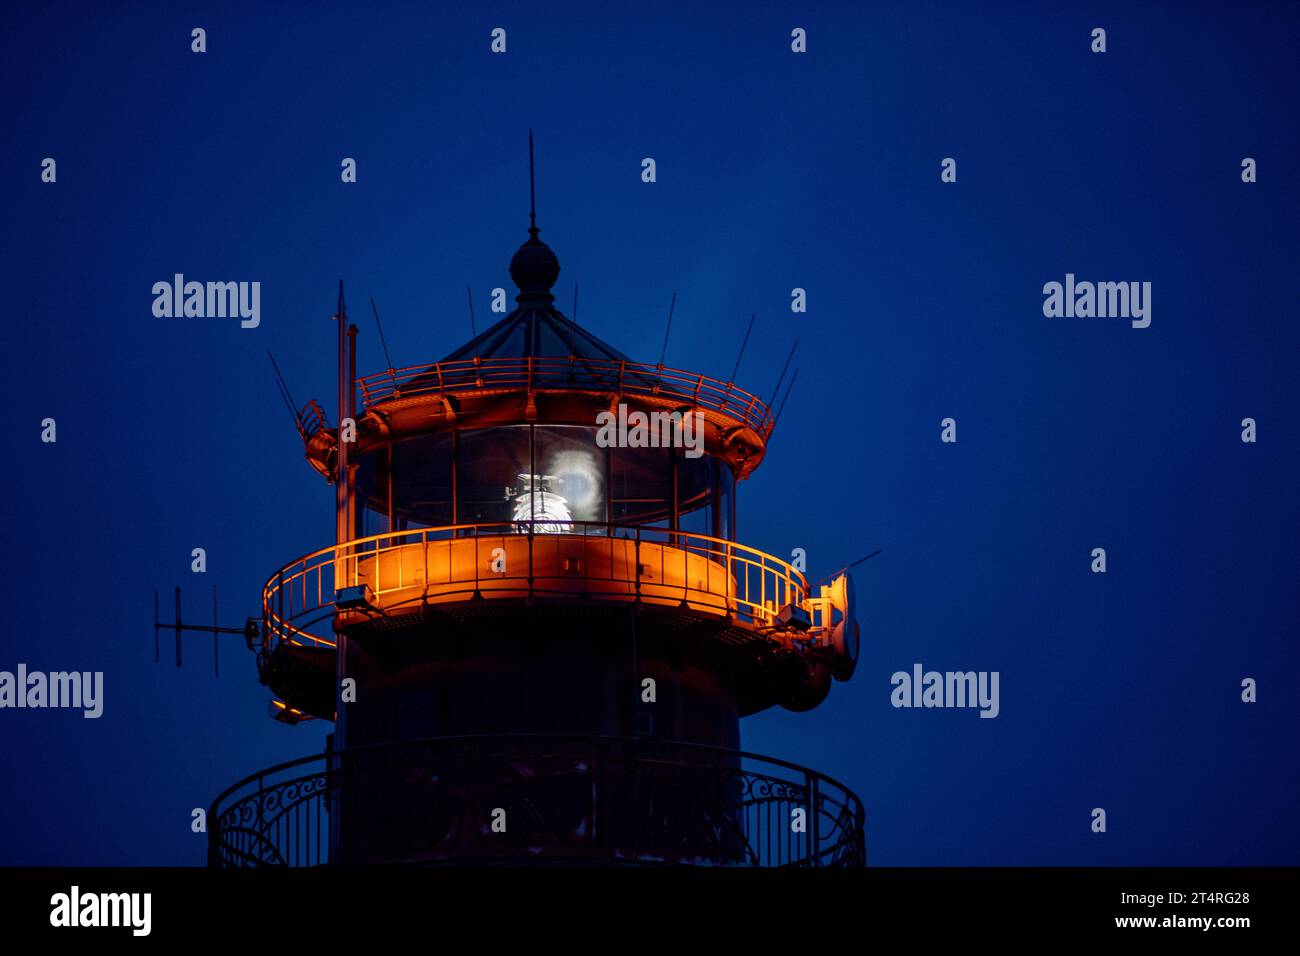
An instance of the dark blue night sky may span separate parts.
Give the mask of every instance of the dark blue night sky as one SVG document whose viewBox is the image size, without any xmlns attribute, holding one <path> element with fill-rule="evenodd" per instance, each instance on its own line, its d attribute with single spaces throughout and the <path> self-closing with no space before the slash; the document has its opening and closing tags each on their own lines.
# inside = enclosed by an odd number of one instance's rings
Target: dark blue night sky
<svg viewBox="0 0 1300 956">
<path fill-rule="evenodd" d="M 306 464 L 264 354 L 273 350 L 299 404 L 314 396 L 333 411 L 335 290 L 342 276 L 361 335 L 361 373 L 385 368 L 366 299 L 375 297 L 397 365 L 436 360 L 470 338 L 464 287 L 472 284 L 483 317 L 527 226 L 527 129 L 537 131 L 538 225 L 560 258 L 559 306 L 580 282 L 579 323 L 636 359 L 657 360 L 670 296 L 679 294 L 668 364 L 727 377 L 751 312 L 759 314 L 738 381 L 766 397 L 796 336 L 800 377 L 762 468 L 739 488 L 739 540 L 782 556 L 805 547 L 813 578 L 882 547 L 857 573 L 864 652 L 855 678 L 808 715 L 772 710 L 743 722 L 743 746 L 816 767 L 852 787 L 867 803 L 869 860 L 876 865 L 1300 864 L 1300 651 L 1297 647 L 1300 329 L 1296 322 L 1299 17 L 1295 4 L 1088 4 L 1071 11 L 1035 4 L 415 4 L 21 5 L 8 9 L 0 39 L 6 424 L 2 669 L 103 670 L 106 714 L 95 722 L 72 711 L 0 710 L 0 864 L 202 864 L 206 842 L 190 830 L 190 812 L 249 771 L 320 750 L 327 726 L 272 723 L 251 655 L 231 639 L 214 680 L 209 643 L 193 640 L 184 669 L 153 664 L 152 591 L 184 586 L 187 614 L 207 620 L 215 584 L 226 624 L 258 611 L 261 583 L 281 564 L 332 542 L 332 491 Z M 1001 714 L 891 708 L 890 675 L 920 662 L 928 669 L 1000 671 Z M 151 286 L 180 272 L 197 279 L 261 281 L 261 324 L 153 317 Z M 1066 277 L 1152 282 L 1152 322 L 1043 317 L 1043 284 Z M 508 54 L 489 54 L 489 32 L 508 30 Z M 342 157 L 358 159 L 358 183 L 340 183 Z M 791 288 L 807 288 L 808 313 L 790 313 Z M 939 421 L 957 419 L 958 444 L 941 444 Z M 790 52 L 791 28 L 808 30 L 808 54 Z M 207 549 L 209 573 L 189 572 L 193 547 Z M 208 53 L 190 53 L 192 27 L 207 29 Z M 1108 551 L 1107 574 L 1089 573 L 1093 547 Z M 957 158 L 958 182 L 940 183 L 942 158 Z M 1241 182 L 1242 157 L 1258 160 L 1258 183 Z M 1092 807 L 1107 809 L 1108 832 L 1090 832 Z M 58 420 L 57 444 L 39 441 L 44 417 Z M 1242 678 L 1258 680 L 1258 703 L 1240 701 Z M 1089 52 L 1095 26 L 1108 30 L 1107 53 Z M 1242 418 L 1257 419 L 1258 443 L 1240 441 Z M 39 180 L 45 156 L 57 159 L 57 184 Z M 640 181 L 645 156 L 657 159 L 657 183 Z"/>
</svg>

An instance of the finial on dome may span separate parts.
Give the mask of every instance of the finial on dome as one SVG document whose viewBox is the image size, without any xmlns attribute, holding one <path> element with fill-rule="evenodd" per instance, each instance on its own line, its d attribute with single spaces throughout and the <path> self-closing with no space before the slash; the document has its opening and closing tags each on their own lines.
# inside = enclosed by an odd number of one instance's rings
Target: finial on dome
<svg viewBox="0 0 1300 956">
<path fill-rule="evenodd" d="M 550 291 L 559 274 L 560 269 L 557 257 L 551 249 L 538 238 L 539 230 L 536 225 L 534 157 L 533 132 L 529 130 L 530 214 L 529 238 L 514 254 L 508 270 L 521 293 L 515 298 L 518 304 L 548 305 L 555 300 Z"/>
<path fill-rule="evenodd" d="M 530 128 L 529 133 L 529 160 L 530 182 L 530 233 L 535 237 L 538 231 L 536 227 L 535 204 L 534 150 L 533 136 L 533 132 Z"/>
</svg>

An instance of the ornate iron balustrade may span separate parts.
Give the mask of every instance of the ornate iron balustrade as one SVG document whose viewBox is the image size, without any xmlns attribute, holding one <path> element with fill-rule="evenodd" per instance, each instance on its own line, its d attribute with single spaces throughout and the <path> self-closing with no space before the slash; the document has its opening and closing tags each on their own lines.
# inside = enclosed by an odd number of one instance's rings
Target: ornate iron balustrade
<svg viewBox="0 0 1300 956">
<path fill-rule="evenodd" d="M 771 409 L 756 396 L 729 383 L 703 375 L 659 365 L 571 356 L 468 359 L 433 363 L 373 374 L 356 381 L 363 400 L 362 411 L 390 400 L 426 394 L 455 393 L 484 390 L 596 389 L 609 392 L 670 397 L 686 400 L 701 408 L 725 414 L 753 429 L 765 442 L 770 436 L 775 424 Z"/>
<path fill-rule="evenodd" d="M 379 534 L 318 550 L 285 566 L 270 577 L 263 589 L 264 639 L 266 648 L 282 642 L 333 648 L 333 639 L 312 633 L 310 628 L 333 617 L 336 590 L 364 585 L 369 599 L 388 613 L 405 607 L 413 611 L 426 601 L 466 601 L 472 598 L 583 597 L 598 601 L 645 600 L 656 603 L 684 603 L 702 612 L 733 616 L 738 623 L 758 628 L 772 627 L 776 614 L 788 604 L 805 605 L 810 593 L 805 576 L 789 564 L 763 552 L 720 538 L 647 526 L 571 521 L 569 534 L 530 533 L 533 521 L 456 525 Z M 503 572 L 490 571 L 494 549 L 511 552 Z"/>
<path fill-rule="evenodd" d="M 290 761 L 246 778 L 216 797 L 209 812 L 209 865 L 216 867 L 313 866 L 327 864 L 583 863 L 788 867 L 865 866 L 864 810 L 858 796 L 831 778 L 789 762 L 723 748 L 639 738 L 513 735 L 439 738 L 393 742 Z M 794 825 L 801 809 L 805 825 Z"/>
</svg>

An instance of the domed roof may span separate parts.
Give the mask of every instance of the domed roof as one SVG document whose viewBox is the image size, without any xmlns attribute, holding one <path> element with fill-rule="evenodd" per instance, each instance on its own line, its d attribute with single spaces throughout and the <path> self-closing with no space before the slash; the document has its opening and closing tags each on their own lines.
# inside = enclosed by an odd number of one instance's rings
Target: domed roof
<svg viewBox="0 0 1300 956">
<path fill-rule="evenodd" d="M 617 387 L 619 382 L 634 379 L 660 388 L 641 372 L 624 370 L 620 363 L 636 364 L 624 354 L 588 332 L 555 308 L 552 289 L 561 271 L 556 253 L 538 237 L 533 169 L 533 138 L 529 132 L 530 213 L 529 238 L 515 252 L 509 265 L 509 274 L 519 290 L 516 309 L 488 329 L 446 356 L 441 363 L 531 358 L 569 359 L 566 377 L 568 386 L 576 388 Z"/>
<path fill-rule="evenodd" d="M 619 363 L 637 364 L 622 352 L 595 336 L 555 308 L 551 287 L 561 270 L 555 252 L 537 238 L 537 228 L 532 226 L 530 238 L 516 252 L 510 263 L 510 273 L 520 290 L 516 309 L 486 330 L 444 357 L 442 363 L 532 358 L 557 360 L 570 359 L 565 376 L 567 386 L 577 388 L 616 388 L 618 382 L 635 380 L 649 387 L 655 383 L 640 370 L 624 370 Z"/>
<path fill-rule="evenodd" d="M 632 362 L 627 356 L 585 330 L 555 308 L 551 289 L 560 272 L 558 258 L 552 249 L 539 239 L 534 214 L 530 214 L 529 239 L 516 251 L 509 264 L 509 273 L 520 291 L 516 298 L 517 308 L 488 329 L 446 356 L 442 362 L 507 358 L 569 358 L 595 360 L 605 363 Z"/>
<path fill-rule="evenodd" d="M 517 308 L 485 331 L 446 356 L 442 362 L 512 358 L 570 358 L 596 360 L 605 363 L 632 362 L 622 352 L 591 334 L 554 307 L 554 297 L 550 290 L 560 270 L 558 259 L 549 246 L 539 240 L 536 226 L 529 229 L 531 236 L 516 252 L 510 263 L 510 274 L 521 290 L 516 298 Z"/>
<path fill-rule="evenodd" d="M 534 225 L 529 228 L 530 237 L 515 253 L 509 265 L 509 272 L 520 292 L 515 301 L 521 305 L 526 303 L 549 304 L 555 300 L 550 291 L 560 272 L 558 259 L 552 249 L 538 238 L 538 228 Z"/>
</svg>

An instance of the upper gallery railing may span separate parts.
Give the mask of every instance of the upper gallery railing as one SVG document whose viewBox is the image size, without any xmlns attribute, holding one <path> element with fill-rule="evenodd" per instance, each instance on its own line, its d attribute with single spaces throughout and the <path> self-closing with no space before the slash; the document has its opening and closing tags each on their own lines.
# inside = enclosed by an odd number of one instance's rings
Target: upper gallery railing
<svg viewBox="0 0 1300 956">
<path fill-rule="evenodd" d="M 519 357 L 458 360 L 415 366 L 373 374 L 356 381 L 363 401 L 362 410 L 389 400 L 424 394 L 478 390 L 551 389 L 595 388 L 620 394 L 665 395 L 686 400 L 701 408 L 727 414 L 753 429 L 766 442 L 775 424 L 771 410 L 758 397 L 734 385 L 707 376 L 662 366 L 619 360 L 580 358 Z"/>
<path fill-rule="evenodd" d="M 804 605 L 811 592 L 803 574 L 782 560 L 752 548 L 715 537 L 654 527 L 578 521 L 566 522 L 563 533 L 532 533 L 533 524 L 554 529 L 553 521 L 466 524 L 384 533 L 317 550 L 285 566 L 272 575 L 262 590 L 266 646 L 285 642 L 315 646 L 334 646 L 329 622 L 336 611 L 336 592 L 362 587 L 366 603 L 385 612 L 417 609 L 423 603 L 467 601 L 473 598 L 584 597 L 597 601 L 638 601 L 680 605 L 721 616 L 729 614 L 739 623 L 757 628 L 771 627 L 777 614 L 789 604 Z M 313 634 L 313 626 L 331 637 Z"/>
</svg>

